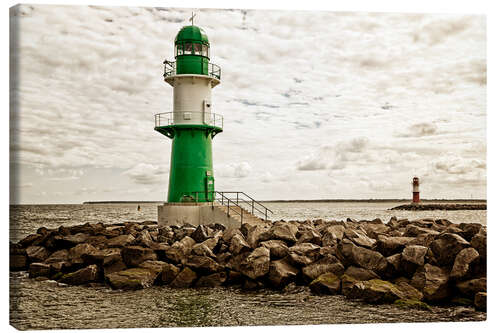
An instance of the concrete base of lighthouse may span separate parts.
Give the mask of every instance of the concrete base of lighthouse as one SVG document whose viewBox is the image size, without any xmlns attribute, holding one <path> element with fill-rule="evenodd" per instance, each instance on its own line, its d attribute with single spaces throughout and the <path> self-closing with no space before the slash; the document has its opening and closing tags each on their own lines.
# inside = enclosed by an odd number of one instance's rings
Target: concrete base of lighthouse
<svg viewBox="0 0 500 333">
<path fill-rule="evenodd" d="M 214 205 L 210 202 L 206 202 L 202 203 L 166 203 L 162 206 L 158 206 L 158 225 L 181 225 L 185 223 L 188 223 L 195 226 L 202 225 L 207 225 L 213 223 L 218 223 L 223 225 L 227 228 L 239 228 L 241 225 L 241 220 L 236 218 L 233 216 L 228 216 L 226 212 L 222 209 L 220 205 Z"/>
</svg>

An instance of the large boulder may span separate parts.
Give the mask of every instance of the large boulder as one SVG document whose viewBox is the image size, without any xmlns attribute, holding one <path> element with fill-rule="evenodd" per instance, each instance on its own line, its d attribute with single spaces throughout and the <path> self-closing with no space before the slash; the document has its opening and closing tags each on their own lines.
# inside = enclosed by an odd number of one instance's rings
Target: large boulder
<svg viewBox="0 0 500 333">
<path fill-rule="evenodd" d="M 38 234 L 31 234 L 27 236 L 18 242 L 18 243 L 22 248 L 26 248 L 33 245 L 38 245 L 44 240 L 44 236 L 40 234 L 36 233 Z"/>
<path fill-rule="evenodd" d="M 248 255 L 241 263 L 239 267 L 241 272 L 246 276 L 254 280 L 265 275 L 269 272 L 270 258 L 270 250 L 262 246 L 257 248 Z"/>
<path fill-rule="evenodd" d="M 41 263 L 37 262 L 38 263 L 31 263 L 29 266 L 29 277 L 31 278 L 35 278 L 39 276 L 49 277 L 51 273 L 51 266 L 48 264 Z"/>
<path fill-rule="evenodd" d="M 334 246 L 338 244 L 343 238 L 344 237 L 345 227 L 342 225 L 330 225 L 322 230 L 322 245 L 323 247 L 328 246 Z"/>
<path fill-rule="evenodd" d="M 260 243 L 260 246 L 267 247 L 270 251 L 271 259 L 276 260 L 276 259 L 280 259 L 286 257 L 289 253 L 289 249 L 285 242 L 281 240 L 267 240 L 269 241 L 264 241 Z"/>
<path fill-rule="evenodd" d="M 95 247 L 87 243 L 82 243 L 84 244 L 79 244 L 69 250 L 68 258 L 71 263 L 71 265 L 76 267 L 85 265 L 85 263 L 89 263 L 89 259 L 93 255 L 99 252 Z"/>
<path fill-rule="evenodd" d="M 141 230 L 136 236 L 134 242 L 134 244 L 145 247 L 150 247 L 153 242 L 151 235 L 148 230 Z"/>
<path fill-rule="evenodd" d="M 476 309 L 476 310 L 485 312 L 487 309 L 487 293 L 485 292 L 479 292 L 475 295 L 474 300 L 474 305 Z"/>
<path fill-rule="evenodd" d="M 260 242 L 262 242 L 267 241 L 271 239 L 271 234 L 268 229 L 264 226 L 258 225 L 254 225 L 248 229 L 246 239 L 249 245 L 254 249 L 258 247 Z"/>
<path fill-rule="evenodd" d="M 394 237 L 380 236 L 377 241 L 374 249 L 379 252 L 383 255 L 387 257 L 393 255 L 397 253 L 401 253 L 405 247 L 409 242 L 413 240 L 413 237 Z"/>
<path fill-rule="evenodd" d="M 199 287 L 215 287 L 220 286 L 225 282 L 227 278 L 227 274 L 224 272 L 219 272 L 208 275 L 200 277 L 194 286 Z"/>
<path fill-rule="evenodd" d="M 121 248 L 131 244 L 135 240 L 134 236 L 133 236 L 129 234 L 124 234 L 126 235 L 120 235 L 112 238 L 107 241 L 107 247 L 116 247 Z"/>
<path fill-rule="evenodd" d="M 300 236 L 298 240 L 298 243 L 312 243 L 318 245 L 322 245 L 322 238 L 320 233 L 315 230 L 311 228 L 309 228 L 300 233 Z"/>
<path fill-rule="evenodd" d="M 284 259 L 279 259 L 281 260 L 272 261 L 269 266 L 269 280 L 275 288 L 282 288 L 294 279 L 299 271 L 298 269 L 292 266 Z"/>
<path fill-rule="evenodd" d="M 179 272 L 175 278 L 170 284 L 171 287 L 178 288 L 187 288 L 193 285 L 193 284 L 197 277 L 197 274 L 192 270 L 188 267 L 186 267 Z"/>
<path fill-rule="evenodd" d="M 477 279 L 473 279 L 461 282 L 456 284 L 457 289 L 464 295 L 468 297 L 473 298 L 477 292 L 486 292 L 486 288 L 487 282 L 486 278 L 479 278 Z"/>
<path fill-rule="evenodd" d="M 325 273 L 332 273 L 336 275 L 341 276 L 344 271 L 344 267 L 338 258 L 332 255 L 328 255 L 320 259 L 313 263 L 302 268 L 302 272 L 304 276 L 308 278 L 309 280 L 313 280 Z"/>
<path fill-rule="evenodd" d="M 457 234 L 447 233 L 443 233 L 436 237 L 436 238 L 430 245 L 431 250 L 440 266 L 449 266 L 453 265 L 456 256 L 459 252 L 465 248 L 470 246 L 469 242 L 468 242 Z"/>
<path fill-rule="evenodd" d="M 298 228 L 294 224 L 287 222 L 276 222 L 271 228 L 269 231 L 270 235 L 271 235 L 271 239 L 280 239 L 289 243 L 293 243 L 297 242 L 297 240 L 296 236 L 298 232 Z"/>
<path fill-rule="evenodd" d="M 387 267 L 387 260 L 383 255 L 378 252 L 362 247 L 354 245 L 353 243 L 344 239 L 341 244 L 341 250 L 343 255 L 354 264 L 360 267 L 375 271 L 379 274 L 385 271 Z"/>
<path fill-rule="evenodd" d="M 131 268 L 121 271 L 112 273 L 105 275 L 106 281 L 110 284 L 112 288 L 117 289 L 122 289 L 133 290 L 147 288 L 152 286 L 158 274 L 153 271 L 149 269 L 143 268 Z"/>
<path fill-rule="evenodd" d="M 216 261 L 209 257 L 193 255 L 188 257 L 186 264 L 186 266 L 199 273 L 202 275 L 206 275 L 214 273 L 219 271 L 223 269 L 223 267 L 219 265 Z"/>
<path fill-rule="evenodd" d="M 301 266 L 305 266 L 310 264 L 314 262 L 319 259 L 321 247 L 317 245 L 310 243 L 301 243 L 293 246 L 289 248 L 289 255 L 287 258 L 292 265 Z"/>
<path fill-rule="evenodd" d="M 157 260 L 157 255 L 152 249 L 139 246 L 128 246 L 123 248 L 121 252 L 123 261 L 128 267 L 136 267 L 143 262 L 149 260 Z"/>
<path fill-rule="evenodd" d="M 374 239 L 369 238 L 362 230 L 357 230 L 350 228 L 349 228 L 345 230 L 345 237 L 352 241 L 352 242 L 358 246 L 364 247 L 367 248 L 372 248 L 372 247 L 376 242 L 376 240 Z"/>
<path fill-rule="evenodd" d="M 244 251 L 251 251 L 252 249 L 248 243 L 246 241 L 243 236 L 239 234 L 235 234 L 231 240 L 229 250 L 233 255 L 236 255 Z"/>
<path fill-rule="evenodd" d="M 428 247 L 417 245 L 409 245 L 404 248 L 401 257 L 401 267 L 408 276 L 412 276 L 416 269 L 421 266 L 425 265 L 425 259 L 428 251 Z"/>
<path fill-rule="evenodd" d="M 98 280 L 99 274 L 99 270 L 97 265 L 91 265 L 84 268 L 78 270 L 74 272 L 63 275 L 59 282 L 74 285 L 79 285 L 89 283 Z"/>
<path fill-rule="evenodd" d="M 197 242 L 195 243 L 200 243 L 208 239 L 211 231 L 210 228 L 204 225 L 199 225 L 195 230 L 195 231 L 189 236 Z"/>
<path fill-rule="evenodd" d="M 380 279 L 380 278 L 376 273 L 371 270 L 366 269 L 359 267 L 354 266 L 350 266 L 345 270 L 344 274 L 352 277 L 357 281 L 363 281 L 375 279 Z"/>
<path fill-rule="evenodd" d="M 462 223 L 458 226 L 464 231 L 460 235 L 465 239 L 470 242 L 473 237 L 481 231 L 484 226 L 482 224 L 478 223 Z"/>
<path fill-rule="evenodd" d="M 377 304 L 382 303 L 393 303 L 395 300 L 404 298 L 404 295 L 398 287 L 390 282 L 378 279 L 371 279 L 373 280 L 362 281 L 356 282 L 353 287 L 351 292 L 348 295 L 349 298 L 361 299 L 368 303 L 373 303 Z"/>
<path fill-rule="evenodd" d="M 472 237 L 470 243 L 473 248 L 477 250 L 482 259 L 486 258 L 487 249 L 486 251 L 487 241 L 486 234 L 478 233 Z"/>
<path fill-rule="evenodd" d="M 26 254 L 30 262 L 42 262 L 46 259 L 47 259 L 50 253 L 48 251 L 45 247 L 41 246 L 29 246 L 26 250 Z"/>
<path fill-rule="evenodd" d="M 386 258 L 387 262 L 387 267 L 384 273 L 384 276 L 388 278 L 392 278 L 400 275 L 404 275 L 406 273 L 403 269 L 401 263 L 402 253 L 398 253 L 393 255 Z"/>
<path fill-rule="evenodd" d="M 193 246 L 192 251 L 191 253 L 195 255 L 201 256 L 205 256 L 213 258 L 217 257 L 215 255 L 209 247 L 203 243 L 198 243 Z"/>
<path fill-rule="evenodd" d="M 338 294 L 341 288 L 341 279 L 336 275 L 332 273 L 323 273 L 315 279 L 309 284 L 309 287 L 313 293 L 320 294 Z"/>
<path fill-rule="evenodd" d="M 411 285 L 411 284 L 404 280 L 395 280 L 394 283 L 402 293 L 404 299 L 408 299 L 420 301 L 423 299 L 423 293 Z"/>
<path fill-rule="evenodd" d="M 457 255 L 454 262 L 453 267 L 450 274 L 450 278 L 456 280 L 460 280 L 465 279 L 471 277 L 473 271 L 473 267 L 476 262 L 481 258 L 477 250 L 471 247 L 470 248 L 466 248 L 460 251 Z"/>
<path fill-rule="evenodd" d="M 451 292 L 449 284 L 449 278 L 447 272 L 439 267 L 430 264 L 426 264 L 417 269 L 411 280 L 411 285 L 423 292 L 424 298 L 426 301 L 433 302 L 439 302 L 447 299 L 451 296 Z"/>
</svg>

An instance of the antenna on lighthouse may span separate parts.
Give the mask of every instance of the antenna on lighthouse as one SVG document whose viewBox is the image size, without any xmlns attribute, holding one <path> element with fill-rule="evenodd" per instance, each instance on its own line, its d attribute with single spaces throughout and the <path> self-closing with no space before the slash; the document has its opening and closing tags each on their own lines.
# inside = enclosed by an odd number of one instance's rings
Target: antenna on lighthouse
<svg viewBox="0 0 500 333">
<path fill-rule="evenodd" d="M 193 26 L 194 24 L 194 17 L 197 15 L 193 13 L 195 12 L 192 12 L 192 15 L 190 19 L 189 19 L 191 22 Z"/>
</svg>

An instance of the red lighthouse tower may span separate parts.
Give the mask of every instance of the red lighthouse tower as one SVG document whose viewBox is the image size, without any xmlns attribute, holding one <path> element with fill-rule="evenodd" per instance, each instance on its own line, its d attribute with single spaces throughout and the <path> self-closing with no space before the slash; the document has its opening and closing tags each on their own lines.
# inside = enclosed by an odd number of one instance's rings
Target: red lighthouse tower
<svg viewBox="0 0 500 333">
<path fill-rule="evenodd" d="M 420 202 L 419 189 L 419 179 L 418 177 L 414 177 L 413 180 L 412 185 L 413 183 L 413 201 L 412 199 L 413 204 L 417 204 Z"/>
</svg>

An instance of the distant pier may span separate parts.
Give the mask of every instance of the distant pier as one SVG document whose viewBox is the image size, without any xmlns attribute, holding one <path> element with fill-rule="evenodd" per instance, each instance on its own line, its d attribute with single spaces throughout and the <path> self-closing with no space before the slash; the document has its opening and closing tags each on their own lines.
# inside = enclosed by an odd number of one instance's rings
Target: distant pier
<svg viewBox="0 0 500 333">
<path fill-rule="evenodd" d="M 396 206 L 390 210 L 410 210 L 414 211 L 421 210 L 487 210 L 487 203 L 437 203 L 435 204 L 407 204 Z"/>
</svg>

